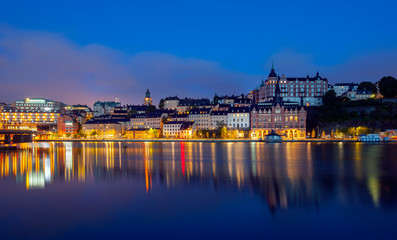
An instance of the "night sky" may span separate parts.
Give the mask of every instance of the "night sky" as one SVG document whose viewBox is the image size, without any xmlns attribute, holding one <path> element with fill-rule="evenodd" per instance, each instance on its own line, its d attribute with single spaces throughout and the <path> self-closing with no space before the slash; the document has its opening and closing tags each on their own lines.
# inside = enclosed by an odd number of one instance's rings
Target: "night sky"
<svg viewBox="0 0 397 240">
<path fill-rule="evenodd" d="M 263 75 L 267 76 L 273 59 L 277 74 L 284 74 L 289 77 L 313 76 L 318 69 L 321 76 L 328 78 L 329 83 L 346 82 L 376 81 L 385 76 L 391 75 L 397 77 L 397 52 L 396 1 L 213 1 L 91 1 L 13 1 L 0 1 L 0 102 L 8 103 L 27 97 L 43 97 L 71 104 L 81 103 L 91 105 L 97 100 L 112 100 L 118 96 L 123 104 L 141 104 L 147 87 L 151 90 L 155 105 L 161 97 L 171 96 L 212 97 L 216 91 L 217 95 L 247 93 L 259 83 Z"/>
</svg>

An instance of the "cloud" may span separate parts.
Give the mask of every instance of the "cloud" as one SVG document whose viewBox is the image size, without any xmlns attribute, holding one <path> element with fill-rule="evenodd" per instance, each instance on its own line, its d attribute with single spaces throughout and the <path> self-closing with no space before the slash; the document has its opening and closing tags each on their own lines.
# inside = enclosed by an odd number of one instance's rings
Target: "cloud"
<svg viewBox="0 0 397 240">
<path fill-rule="evenodd" d="M 146 90 L 150 89 L 156 104 L 160 98 L 172 95 L 199 97 L 212 97 L 214 93 L 243 93 L 250 90 L 250 86 L 246 84 L 247 80 L 256 78 L 251 75 L 225 69 L 217 63 L 195 58 L 183 58 L 170 54 L 154 52 L 144 52 L 129 56 L 119 51 L 102 45 L 92 44 L 81 46 L 60 35 L 46 32 L 22 30 L 0 25 L 0 101 L 9 102 L 27 97 L 43 97 L 64 102 L 70 104 L 85 103 L 91 105 L 97 100 L 112 100 L 118 96 L 123 104 L 141 104 Z"/>
</svg>

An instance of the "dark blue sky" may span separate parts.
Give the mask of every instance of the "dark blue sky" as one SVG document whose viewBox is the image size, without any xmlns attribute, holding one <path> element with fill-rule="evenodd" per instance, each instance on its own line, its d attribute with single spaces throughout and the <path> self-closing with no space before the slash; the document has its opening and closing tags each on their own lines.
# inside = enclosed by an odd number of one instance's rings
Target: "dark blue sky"
<svg viewBox="0 0 397 240">
<path fill-rule="evenodd" d="M 171 95 L 213 96 L 214 92 L 227 93 L 239 93 L 251 90 L 260 79 L 260 75 L 268 73 L 273 58 L 277 73 L 292 77 L 312 75 L 318 70 L 330 83 L 343 82 L 378 81 L 383 75 L 397 75 L 397 54 L 396 1 L 382 1 L 223 1 L 69 1 L 1 1 L 0 6 L 0 61 L 6 62 L 0 69 L 0 84 L 8 84 L 7 79 L 24 85 L 27 77 L 31 77 L 37 83 L 48 85 L 43 78 L 50 77 L 55 81 L 77 81 L 80 86 L 86 86 L 87 97 L 77 100 L 92 102 L 97 95 L 107 98 L 119 97 L 126 102 L 141 101 L 145 88 L 151 88 L 155 99 Z M 100 83 L 112 81 L 112 72 L 120 72 L 118 85 L 131 78 L 134 83 L 127 83 L 125 87 L 131 87 L 129 92 L 122 88 L 109 92 L 109 86 Z M 20 95 L 13 93 L 14 88 L 9 87 L 0 100 L 9 102 L 23 95 L 42 95 L 46 93 L 31 88 Z M 26 76 L 21 76 L 20 72 L 35 64 L 47 65 L 50 63 L 69 67 L 44 73 L 45 69 L 27 72 Z M 72 65 L 85 58 L 78 66 L 95 65 L 98 60 L 105 66 L 110 66 L 107 73 L 100 73 L 105 67 L 77 73 Z M 69 103 L 72 99 L 61 93 L 60 99 Z M 96 76 L 110 75 L 102 79 Z M 206 88 L 210 82 L 215 85 Z M 185 83 L 185 89 L 178 86 Z M 51 88 L 58 86 L 52 82 Z M 23 64 L 19 63 L 24 58 Z"/>
</svg>

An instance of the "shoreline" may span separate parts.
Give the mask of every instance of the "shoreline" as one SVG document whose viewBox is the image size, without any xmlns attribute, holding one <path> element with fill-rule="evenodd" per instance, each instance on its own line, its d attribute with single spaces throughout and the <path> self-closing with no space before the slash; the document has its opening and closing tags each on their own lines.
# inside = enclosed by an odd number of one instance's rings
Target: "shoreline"
<svg viewBox="0 0 397 240">
<path fill-rule="evenodd" d="M 211 142 L 217 143 L 240 142 L 261 142 L 257 140 L 247 139 L 191 139 L 127 139 L 71 139 L 58 139 L 56 140 L 34 140 L 34 142 L 128 142 L 184 142 L 208 142 L 213 143 Z M 347 142 L 357 142 L 357 140 L 337 139 L 325 140 L 327 139 L 320 139 L 316 140 L 310 139 L 305 139 L 301 140 L 283 140 L 283 142 L 303 142 L 324 143 Z"/>
</svg>

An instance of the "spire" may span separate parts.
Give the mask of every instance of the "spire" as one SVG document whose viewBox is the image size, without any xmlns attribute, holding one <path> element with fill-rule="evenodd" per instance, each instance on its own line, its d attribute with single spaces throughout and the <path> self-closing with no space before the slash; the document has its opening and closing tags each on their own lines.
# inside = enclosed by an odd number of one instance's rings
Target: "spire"
<svg viewBox="0 0 397 240">
<path fill-rule="evenodd" d="M 274 70 L 274 63 L 272 58 L 272 70 Z"/>
</svg>

